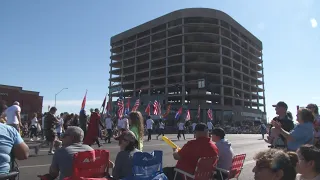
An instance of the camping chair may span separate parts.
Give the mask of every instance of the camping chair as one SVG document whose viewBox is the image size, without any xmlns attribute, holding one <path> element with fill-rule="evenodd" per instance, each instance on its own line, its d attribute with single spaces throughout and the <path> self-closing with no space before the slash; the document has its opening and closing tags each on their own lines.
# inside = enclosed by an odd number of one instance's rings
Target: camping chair
<svg viewBox="0 0 320 180">
<path fill-rule="evenodd" d="M 243 168 L 244 163 L 246 156 L 246 154 L 240 154 L 235 156 L 234 155 L 232 162 L 232 166 L 230 170 L 220 169 L 222 168 L 216 168 L 220 173 L 221 179 L 224 179 L 222 173 L 228 174 L 228 179 L 232 179 L 234 178 L 238 179 Z"/>
<path fill-rule="evenodd" d="M 197 164 L 195 171 L 193 175 L 186 172 L 180 169 L 176 168 L 174 169 L 175 173 L 174 180 L 176 179 L 178 173 L 182 174 L 184 176 L 184 180 L 190 179 L 197 180 L 212 180 L 213 178 L 213 173 L 217 164 L 218 160 L 218 157 L 201 157 L 203 158 L 199 158 Z"/>
<path fill-rule="evenodd" d="M 17 178 L 17 176 L 19 180 L 19 170 L 17 163 L 15 162 L 15 158 L 13 152 L 14 151 L 11 151 L 10 156 L 11 163 L 10 164 L 10 172 L 6 174 L 1 174 L 0 176 L 0 180 L 13 180 Z M 15 166 L 16 164 L 17 166 Z"/>
<path fill-rule="evenodd" d="M 166 179 L 166 177 L 162 172 L 162 162 L 163 152 L 161 151 L 156 150 L 151 153 L 143 152 L 135 152 L 133 156 L 132 162 L 133 168 L 133 177 L 127 177 L 123 179 L 128 180 L 150 180 L 157 179 L 157 177 L 161 178 L 164 180 Z"/>
<path fill-rule="evenodd" d="M 65 180 L 96 180 L 108 180 L 110 177 L 108 170 L 109 170 L 109 151 L 105 150 L 92 150 L 94 151 L 90 151 L 80 152 L 75 154 L 73 160 L 73 171 L 72 176 L 64 179 Z"/>
</svg>

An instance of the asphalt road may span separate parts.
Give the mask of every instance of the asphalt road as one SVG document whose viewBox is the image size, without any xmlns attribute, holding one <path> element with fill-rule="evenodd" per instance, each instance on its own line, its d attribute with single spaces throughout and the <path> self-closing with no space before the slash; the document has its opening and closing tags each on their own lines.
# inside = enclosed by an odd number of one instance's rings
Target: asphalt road
<svg viewBox="0 0 320 180">
<path fill-rule="evenodd" d="M 267 149 L 266 143 L 261 139 L 260 141 L 261 135 L 240 134 L 231 134 L 227 135 L 227 139 L 231 142 L 235 154 L 239 154 L 246 153 L 247 155 L 244 167 L 239 179 L 242 180 L 253 180 L 253 175 L 252 170 L 254 166 L 253 156 L 258 152 L 262 150 Z M 48 152 L 48 148 L 41 148 L 38 156 L 33 156 L 35 155 L 33 150 L 31 150 L 30 157 L 26 160 L 18 162 L 20 169 L 20 179 L 25 180 L 36 180 L 38 175 L 47 173 L 53 156 L 47 154 Z M 148 152 L 152 152 L 154 150 L 162 150 L 164 153 L 163 161 L 164 163 L 164 167 L 169 166 L 173 166 L 177 163 L 172 157 L 172 149 L 166 144 L 161 140 L 156 140 L 155 136 L 154 134 L 153 139 L 151 142 L 145 141 L 144 144 L 144 151 Z M 104 144 L 101 148 L 109 150 L 111 155 L 111 160 L 114 161 L 119 148 L 116 141 L 114 141 L 110 144 Z M 189 140 L 193 138 L 193 135 L 190 134 L 186 135 L 187 140 L 182 140 L 178 141 L 175 135 L 166 135 L 170 138 L 178 145 L 181 147 Z M 94 148 L 98 148 L 95 145 Z"/>
</svg>

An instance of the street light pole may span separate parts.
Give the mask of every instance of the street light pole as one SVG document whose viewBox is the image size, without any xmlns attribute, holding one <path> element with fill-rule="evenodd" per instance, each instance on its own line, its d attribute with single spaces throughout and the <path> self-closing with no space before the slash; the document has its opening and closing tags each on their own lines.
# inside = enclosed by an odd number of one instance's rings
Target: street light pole
<svg viewBox="0 0 320 180">
<path fill-rule="evenodd" d="M 61 89 L 58 93 L 55 94 L 55 102 L 54 107 L 56 107 L 56 99 L 57 95 L 63 91 L 64 90 L 68 89 L 69 88 L 65 88 Z"/>
</svg>

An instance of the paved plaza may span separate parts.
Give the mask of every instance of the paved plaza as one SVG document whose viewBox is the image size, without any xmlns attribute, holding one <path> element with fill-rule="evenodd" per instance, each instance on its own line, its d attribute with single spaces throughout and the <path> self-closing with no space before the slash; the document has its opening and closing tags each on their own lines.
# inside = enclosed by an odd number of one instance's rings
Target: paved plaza
<svg viewBox="0 0 320 180">
<path fill-rule="evenodd" d="M 237 154 L 246 153 L 247 157 L 245 162 L 244 169 L 239 179 L 242 180 L 252 180 L 253 176 L 252 169 L 254 166 L 253 156 L 258 152 L 267 148 L 267 144 L 261 139 L 261 135 L 241 134 L 231 134 L 226 137 L 231 143 L 236 155 Z M 20 179 L 28 180 L 32 180 L 36 179 L 37 175 L 47 173 L 53 156 L 47 155 L 49 148 L 41 148 L 38 156 L 34 156 L 34 152 L 32 149 L 28 160 L 20 161 L 18 163 L 20 167 Z M 164 153 L 163 161 L 165 166 L 173 166 L 177 163 L 172 157 L 172 149 L 166 144 L 161 140 L 156 140 L 156 136 L 153 134 L 153 140 L 149 142 L 147 141 L 144 142 L 144 151 L 150 152 L 154 150 L 162 150 Z M 101 148 L 109 150 L 111 155 L 111 160 L 114 161 L 118 151 L 120 151 L 116 141 L 114 141 L 110 144 L 104 144 Z M 170 138 L 178 145 L 182 147 L 187 141 L 192 139 L 194 135 L 188 134 L 186 136 L 187 140 L 182 140 L 178 141 L 176 135 L 166 135 Z M 98 148 L 96 145 L 94 148 Z"/>
</svg>

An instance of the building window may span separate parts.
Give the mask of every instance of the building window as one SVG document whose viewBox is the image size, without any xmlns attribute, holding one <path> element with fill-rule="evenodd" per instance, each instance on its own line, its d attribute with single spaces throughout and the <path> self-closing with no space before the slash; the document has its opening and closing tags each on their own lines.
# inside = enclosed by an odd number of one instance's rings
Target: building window
<svg viewBox="0 0 320 180">
<path fill-rule="evenodd" d="M 223 111 L 223 118 L 224 124 L 233 125 L 233 112 L 231 111 Z"/>
</svg>

